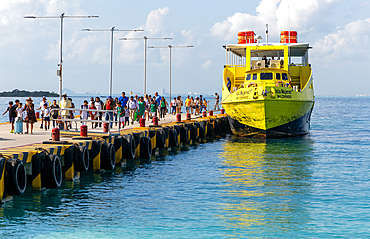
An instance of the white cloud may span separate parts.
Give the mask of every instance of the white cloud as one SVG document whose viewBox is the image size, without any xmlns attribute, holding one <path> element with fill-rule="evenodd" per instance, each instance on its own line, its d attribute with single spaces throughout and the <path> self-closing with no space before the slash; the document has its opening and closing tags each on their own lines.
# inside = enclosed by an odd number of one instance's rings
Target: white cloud
<svg viewBox="0 0 370 239">
<path fill-rule="evenodd" d="M 202 69 L 207 69 L 211 67 L 213 63 L 211 60 L 209 60 L 205 61 L 202 65 Z"/>
<path fill-rule="evenodd" d="M 370 51 L 368 46 L 370 43 L 370 18 L 363 20 L 359 20 L 349 23 L 342 29 L 338 28 L 335 32 L 328 34 L 322 39 L 316 41 L 313 46 L 313 60 L 323 66 L 347 66 L 350 64 L 356 64 L 356 62 L 370 61 Z"/>
<path fill-rule="evenodd" d="M 147 18 L 146 23 L 138 27 L 138 29 L 144 29 L 144 34 L 140 32 L 130 32 L 126 34 L 121 36 L 121 38 L 140 38 L 144 35 L 151 37 L 155 37 L 159 38 L 164 37 L 172 37 L 172 34 L 170 34 L 166 27 L 166 17 L 169 11 L 169 7 L 164 7 L 153 10 L 148 14 Z M 125 40 L 120 42 L 121 46 L 120 48 L 120 52 L 118 57 L 120 62 L 127 64 L 137 63 L 138 61 L 143 60 L 143 52 L 139 50 L 139 46 L 143 46 L 143 40 Z M 158 40 L 150 39 L 147 40 L 148 46 L 155 45 L 152 43 L 159 43 L 165 40 Z M 161 60 L 165 58 L 161 50 Z M 168 43 L 164 41 L 163 45 L 168 45 Z M 152 55 L 153 50 L 148 49 Z"/>
<path fill-rule="evenodd" d="M 301 33 L 311 31 L 315 28 L 322 28 L 325 24 L 327 12 L 342 0 L 261 0 L 256 10 L 256 15 L 238 12 L 221 22 L 216 22 L 210 30 L 211 35 L 219 37 L 224 40 L 233 40 L 237 39 L 236 35 L 238 31 L 249 30 L 254 30 L 256 34 L 262 35 L 264 38 L 264 28 L 265 24 L 269 24 L 269 33 L 278 39 L 279 31 L 291 29 L 297 30 Z"/>
</svg>

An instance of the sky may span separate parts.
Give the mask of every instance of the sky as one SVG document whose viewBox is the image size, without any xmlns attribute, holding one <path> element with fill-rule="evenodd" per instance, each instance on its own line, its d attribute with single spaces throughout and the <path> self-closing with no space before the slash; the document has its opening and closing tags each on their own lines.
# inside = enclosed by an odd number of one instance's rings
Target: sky
<svg viewBox="0 0 370 239">
<path fill-rule="evenodd" d="M 69 15 L 98 15 L 100 18 L 82 19 L 64 19 L 63 54 L 63 88 L 71 89 L 78 94 L 108 94 L 109 88 L 110 60 L 110 32 L 92 32 L 80 31 L 85 28 L 100 29 L 108 29 L 114 26 L 118 29 L 143 29 L 143 32 L 130 32 L 118 31 L 114 33 L 113 74 L 113 94 L 119 94 L 123 91 L 143 92 L 144 72 L 144 40 L 123 41 L 118 39 L 126 37 L 172 37 L 172 40 L 148 40 L 148 46 L 191 45 L 195 47 L 172 49 L 172 93 L 196 92 L 206 94 L 221 92 L 222 73 L 225 62 L 225 52 L 221 45 L 237 43 L 237 31 L 253 30 L 265 39 L 264 30 L 265 24 L 269 24 L 269 42 L 278 42 L 280 30 L 298 30 L 298 41 L 308 43 L 313 47 L 310 51 L 310 60 L 314 74 L 314 84 L 316 95 L 370 95 L 370 84 L 367 76 L 370 57 L 370 1 L 356 0 L 271 0 L 251 1 L 247 0 L 211 1 L 162 1 L 88 0 L 0 0 L 0 91 L 9 91 L 14 89 L 59 91 L 59 78 L 56 73 L 59 61 L 60 19 L 23 19 L 27 15 L 44 16 L 58 16 L 62 13 Z M 162 90 L 169 91 L 169 48 L 148 48 L 147 53 L 147 92 L 151 93 Z"/>
</svg>

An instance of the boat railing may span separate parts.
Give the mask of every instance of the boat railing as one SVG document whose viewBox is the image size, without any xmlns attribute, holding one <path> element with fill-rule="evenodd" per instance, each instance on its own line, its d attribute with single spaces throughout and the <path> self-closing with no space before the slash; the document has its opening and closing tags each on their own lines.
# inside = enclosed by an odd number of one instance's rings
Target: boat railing
<svg viewBox="0 0 370 239">
<path fill-rule="evenodd" d="M 224 65 L 224 68 L 233 67 L 246 67 L 246 65 Z"/>
<path fill-rule="evenodd" d="M 96 112 L 108 113 L 112 113 L 113 114 L 108 114 L 108 120 L 95 120 L 72 118 L 74 119 L 67 118 L 63 118 L 59 117 L 55 120 L 52 116 L 51 120 L 55 121 L 59 121 L 64 123 L 67 122 L 75 122 L 76 124 L 76 131 L 77 129 L 77 122 L 87 122 L 104 123 L 108 123 L 108 133 L 110 136 L 111 128 L 111 124 L 116 123 L 120 123 L 120 117 L 116 117 L 119 119 L 116 121 L 113 119 L 115 111 L 113 110 L 101 110 L 87 109 L 67 108 L 56 108 L 52 109 L 51 108 L 50 115 L 52 115 L 53 110 L 54 111 L 58 111 L 60 117 L 62 111 L 73 111 Z M 118 133 L 120 133 L 120 126 L 118 129 Z"/>
</svg>

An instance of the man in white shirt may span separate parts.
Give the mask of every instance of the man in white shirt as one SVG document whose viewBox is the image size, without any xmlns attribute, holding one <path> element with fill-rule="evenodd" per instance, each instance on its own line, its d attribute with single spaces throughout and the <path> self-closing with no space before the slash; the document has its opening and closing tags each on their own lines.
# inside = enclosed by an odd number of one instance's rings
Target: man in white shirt
<svg viewBox="0 0 370 239">
<path fill-rule="evenodd" d="M 63 98 L 60 103 L 60 108 L 63 109 L 67 108 L 71 108 L 72 104 L 71 106 L 71 101 L 67 98 L 67 94 L 65 93 L 62 94 Z M 62 110 L 61 112 L 61 116 L 63 119 L 67 119 L 70 118 L 70 111 L 68 110 Z M 64 122 L 65 126 L 64 128 L 67 130 L 68 130 L 67 123 L 68 122 Z"/>
<path fill-rule="evenodd" d="M 130 111 L 131 124 L 133 124 L 134 120 L 135 113 L 138 108 L 138 102 L 136 100 L 133 96 L 131 96 L 129 101 L 127 103 L 128 108 Z"/>
<path fill-rule="evenodd" d="M 44 107 L 44 104 L 47 104 L 47 108 L 49 108 L 49 103 L 45 100 L 47 100 L 45 96 L 44 97 L 43 95 L 42 100 L 39 105 L 39 108 L 35 110 L 40 110 L 41 108 L 41 124 L 40 129 L 43 129 L 44 119 L 44 115 L 43 111 Z"/>
</svg>

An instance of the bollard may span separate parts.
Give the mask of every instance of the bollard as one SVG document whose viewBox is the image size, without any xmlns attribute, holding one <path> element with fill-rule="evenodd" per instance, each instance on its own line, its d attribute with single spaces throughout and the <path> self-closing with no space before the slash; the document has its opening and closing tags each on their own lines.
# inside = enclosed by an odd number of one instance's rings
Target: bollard
<svg viewBox="0 0 370 239">
<path fill-rule="evenodd" d="M 191 120 L 191 115 L 192 114 L 188 113 L 186 115 L 186 120 Z"/>
<path fill-rule="evenodd" d="M 103 123 L 103 132 L 106 133 L 108 132 L 109 124 L 107 123 Z"/>
<path fill-rule="evenodd" d="M 38 112 L 35 113 L 37 119 L 41 118 L 40 117 L 40 113 Z"/>
<path fill-rule="evenodd" d="M 138 121 L 140 122 L 140 127 L 145 127 L 145 120 L 146 119 L 142 118 Z"/>
<path fill-rule="evenodd" d="M 207 115 L 206 111 L 203 111 L 203 117 L 206 117 Z"/>
<path fill-rule="evenodd" d="M 221 109 L 221 114 L 224 114 L 225 112 L 225 110 L 223 109 Z"/>
<path fill-rule="evenodd" d="M 176 120 L 177 122 L 181 122 L 181 114 L 177 114 L 176 116 Z"/>
<path fill-rule="evenodd" d="M 153 117 L 153 125 L 158 126 L 158 117 L 154 116 L 156 117 Z"/>
<path fill-rule="evenodd" d="M 87 137 L 87 126 L 86 125 L 82 125 L 81 128 L 80 132 L 80 136 L 85 137 Z"/>
<path fill-rule="evenodd" d="M 52 131 L 52 141 L 60 141 L 60 132 L 59 128 L 53 128 Z"/>
<path fill-rule="evenodd" d="M 213 110 L 210 110 L 209 112 L 209 116 L 213 116 Z"/>
</svg>

